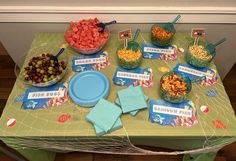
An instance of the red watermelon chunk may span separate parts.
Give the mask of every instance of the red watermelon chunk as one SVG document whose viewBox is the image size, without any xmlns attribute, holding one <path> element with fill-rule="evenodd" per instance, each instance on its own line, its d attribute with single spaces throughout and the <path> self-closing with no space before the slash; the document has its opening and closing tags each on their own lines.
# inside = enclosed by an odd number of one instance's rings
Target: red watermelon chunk
<svg viewBox="0 0 236 161">
<path fill-rule="evenodd" d="M 109 34 L 106 30 L 104 33 L 100 33 L 101 28 L 97 27 L 96 24 L 100 22 L 97 18 L 93 18 L 95 19 L 85 19 L 78 22 L 70 22 L 70 27 L 66 32 L 64 36 L 66 41 L 73 47 L 78 48 L 85 50 L 93 49 L 96 48 L 100 48 L 105 43 L 109 36 Z"/>
</svg>

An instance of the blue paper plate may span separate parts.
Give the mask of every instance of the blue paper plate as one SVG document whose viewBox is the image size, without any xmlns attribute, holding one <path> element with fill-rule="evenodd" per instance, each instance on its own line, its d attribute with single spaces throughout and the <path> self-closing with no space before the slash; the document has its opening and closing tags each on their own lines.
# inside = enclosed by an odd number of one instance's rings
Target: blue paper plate
<svg viewBox="0 0 236 161">
<path fill-rule="evenodd" d="M 85 71 L 77 74 L 70 80 L 69 85 L 68 91 L 71 98 L 75 103 L 81 106 L 88 107 L 94 106 L 101 98 L 105 98 L 108 96 L 110 87 L 109 86 L 109 82 L 106 76 L 100 72 L 96 71 Z"/>
</svg>

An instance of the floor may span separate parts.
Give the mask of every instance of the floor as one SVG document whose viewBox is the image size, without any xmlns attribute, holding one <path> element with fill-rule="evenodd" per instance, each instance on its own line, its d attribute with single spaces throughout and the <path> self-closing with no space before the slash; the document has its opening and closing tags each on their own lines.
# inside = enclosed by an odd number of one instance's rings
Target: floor
<svg viewBox="0 0 236 161">
<path fill-rule="evenodd" d="M 61 154 L 57 154 L 55 161 L 111 161 L 109 160 L 116 161 L 141 161 L 145 160 L 152 161 L 182 161 L 182 155 L 174 156 L 136 156 L 114 155 L 97 154 L 89 153 L 79 153 L 75 152 L 73 153 Z M 0 114 L 1 114 L 15 81 L 14 67 L 14 63 L 0 42 Z M 232 104 L 236 112 L 236 63 L 231 71 L 226 77 L 223 82 L 226 90 L 230 98 Z M 218 154 L 215 161 L 236 161 L 236 155 L 235 151 L 236 147 L 236 142 L 222 149 Z M 0 152 L 0 160 L 3 161 L 16 161 L 7 156 Z M 1 142 L 0 145 L 4 145 Z"/>
</svg>

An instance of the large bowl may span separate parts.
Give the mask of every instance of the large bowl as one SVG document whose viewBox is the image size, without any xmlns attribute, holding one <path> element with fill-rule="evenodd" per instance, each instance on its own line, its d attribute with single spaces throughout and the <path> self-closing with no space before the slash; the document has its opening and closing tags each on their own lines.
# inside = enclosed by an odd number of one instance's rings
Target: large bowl
<svg viewBox="0 0 236 161">
<path fill-rule="evenodd" d="M 39 83 L 27 81 L 24 78 L 24 68 L 27 67 L 29 62 L 33 57 L 42 55 L 44 53 L 50 53 L 54 55 L 61 49 L 59 48 L 51 50 L 38 49 L 33 51 L 29 51 L 29 55 L 25 56 L 23 56 L 21 60 L 15 65 L 15 73 L 16 75 L 24 84 L 37 87 L 47 87 L 55 84 L 61 80 L 65 75 L 67 71 L 68 67 L 68 56 L 65 49 L 65 53 L 62 53 L 58 58 L 59 61 L 64 61 L 66 67 L 62 72 L 61 74 L 57 76 L 53 79 L 47 82 Z"/>
<path fill-rule="evenodd" d="M 192 45 L 189 46 L 188 49 L 185 54 L 185 58 L 187 63 L 193 66 L 200 68 L 208 67 L 212 61 L 216 54 L 216 52 L 209 52 L 206 48 L 205 49 L 206 45 L 207 44 L 203 45 L 204 49 L 207 53 L 207 54 L 213 56 L 209 59 L 205 59 L 207 60 L 202 59 L 199 57 L 193 56 L 190 51 L 189 49 Z"/>
<path fill-rule="evenodd" d="M 134 69 L 140 66 L 142 60 L 142 56 L 140 56 L 140 58 L 136 61 L 131 61 L 129 62 L 121 58 L 119 58 L 118 53 L 118 51 L 124 48 L 124 44 L 121 44 L 117 49 L 117 58 L 119 66 L 125 69 Z M 131 44 L 137 45 L 136 44 L 138 45 L 138 48 L 141 52 L 141 49 L 139 45 L 138 44 L 138 43 L 132 41 L 128 43 L 128 47 L 130 43 Z M 129 50 L 129 47 L 128 48 Z"/>
<path fill-rule="evenodd" d="M 84 50 L 86 49 L 82 49 L 77 47 L 71 46 L 67 40 L 65 39 L 71 48 L 75 50 L 76 52 L 81 54 L 88 55 L 94 54 L 100 51 L 101 49 L 102 51 L 102 49 L 106 44 L 107 43 L 109 38 L 110 38 L 110 33 L 108 27 L 105 27 L 104 32 L 108 32 L 108 36 L 109 35 L 105 42 L 102 44 L 101 44 L 99 48 L 91 48 Z"/>
<path fill-rule="evenodd" d="M 163 100 L 173 103 L 179 103 L 183 102 L 187 100 L 188 95 L 190 92 L 192 88 L 192 85 L 190 79 L 184 75 L 180 73 L 170 72 L 165 73 L 161 78 L 160 81 L 160 96 Z M 165 76 L 174 75 L 174 74 L 178 75 L 187 85 L 187 93 L 186 95 L 178 96 L 174 96 L 169 93 L 169 92 L 162 88 L 162 87 L 161 83 L 163 79 Z"/>
<path fill-rule="evenodd" d="M 174 27 L 174 26 L 169 23 L 165 23 L 161 24 L 154 24 L 151 28 L 151 41 L 153 45 L 155 45 L 163 47 L 171 45 L 173 38 L 176 32 L 175 28 Z M 154 28 L 158 28 L 157 27 L 164 29 L 164 26 L 168 24 L 169 25 L 171 25 L 171 31 L 168 31 L 173 33 L 173 35 L 169 37 L 165 37 L 163 38 L 161 34 L 157 35 L 154 35 L 153 32 Z M 165 30 L 167 31 L 166 28 Z"/>
</svg>

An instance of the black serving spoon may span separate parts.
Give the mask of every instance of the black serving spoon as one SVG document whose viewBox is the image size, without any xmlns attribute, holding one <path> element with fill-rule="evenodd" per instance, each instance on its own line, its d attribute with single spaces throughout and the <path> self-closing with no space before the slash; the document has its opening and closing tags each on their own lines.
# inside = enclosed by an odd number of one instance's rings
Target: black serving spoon
<svg viewBox="0 0 236 161">
<path fill-rule="evenodd" d="M 116 20 L 111 21 L 106 23 L 101 22 L 97 24 L 96 25 L 96 26 L 101 28 L 102 29 L 98 32 L 103 33 L 104 31 L 106 26 L 113 24 L 116 24 L 117 23 Z"/>
<path fill-rule="evenodd" d="M 51 60 L 53 60 L 57 62 L 58 62 L 58 58 L 65 50 L 65 48 L 69 45 L 63 44 L 61 48 L 58 53 L 54 56 L 54 55 L 51 56 Z"/>
</svg>

